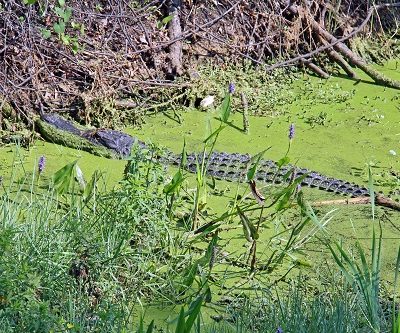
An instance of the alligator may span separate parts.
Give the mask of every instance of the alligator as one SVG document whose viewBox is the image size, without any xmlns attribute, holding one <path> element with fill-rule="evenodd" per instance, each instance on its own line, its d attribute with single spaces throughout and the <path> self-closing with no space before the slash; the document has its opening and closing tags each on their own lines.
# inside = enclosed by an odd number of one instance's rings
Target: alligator
<svg viewBox="0 0 400 333">
<path fill-rule="evenodd" d="M 100 129 L 90 130 L 64 118 L 58 114 L 50 113 L 42 113 L 36 123 L 43 137 L 49 141 L 84 150 L 97 155 L 109 158 L 126 158 L 130 155 L 132 147 L 135 143 L 141 148 L 148 148 L 145 143 L 123 132 L 107 129 Z M 369 190 L 362 186 L 343 180 L 325 176 L 317 172 L 291 165 L 285 165 L 281 167 L 274 161 L 261 159 L 255 175 L 254 180 L 269 183 L 280 183 L 286 180 L 301 177 L 300 185 L 354 197 L 369 197 Z M 251 156 L 246 154 L 219 152 L 212 152 L 207 158 L 206 173 L 214 178 L 232 181 L 246 181 L 246 172 L 251 161 Z M 187 157 L 184 168 L 190 172 L 196 172 L 197 164 L 201 163 L 202 155 L 197 153 L 189 153 Z M 181 165 L 181 155 L 168 151 L 159 157 L 159 161 L 177 166 Z M 291 173 L 291 177 L 287 176 Z"/>
</svg>

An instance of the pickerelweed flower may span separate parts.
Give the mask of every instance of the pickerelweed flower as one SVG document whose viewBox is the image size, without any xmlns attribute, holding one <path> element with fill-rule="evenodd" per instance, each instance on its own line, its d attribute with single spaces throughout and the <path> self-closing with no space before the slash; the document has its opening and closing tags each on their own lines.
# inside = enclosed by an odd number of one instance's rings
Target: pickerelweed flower
<svg viewBox="0 0 400 333">
<path fill-rule="evenodd" d="M 234 83 L 230 83 L 228 89 L 229 93 L 232 94 L 233 94 L 235 90 L 235 86 Z"/>
<path fill-rule="evenodd" d="M 38 166 L 38 171 L 40 175 L 44 170 L 46 161 L 45 156 L 44 157 L 43 155 L 39 157 Z"/>
<path fill-rule="evenodd" d="M 288 133 L 289 140 L 293 140 L 293 139 L 295 135 L 295 125 L 292 123 L 289 128 L 289 135 Z"/>
<path fill-rule="evenodd" d="M 276 333 L 284 333 L 283 329 L 280 327 L 278 327 Z"/>
</svg>

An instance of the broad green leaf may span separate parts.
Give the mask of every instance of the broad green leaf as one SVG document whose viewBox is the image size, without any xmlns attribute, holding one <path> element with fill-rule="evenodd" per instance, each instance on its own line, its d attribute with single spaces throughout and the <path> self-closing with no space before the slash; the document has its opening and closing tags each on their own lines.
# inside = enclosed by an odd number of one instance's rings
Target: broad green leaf
<svg viewBox="0 0 400 333">
<path fill-rule="evenodd" d="M 197 272 L 198 266 L 198 261 L 196 261 L 188 268 L 185 271 L 184 279 L 183 280 L 182 284 L 187 287 L 190 287 L 193 283 L 195 276 Z"/>
<path fill-rule="evenodd" d="M 177 191 L 179 187 L 182 183 L 184 179 L 181 170 L 178 170 L 175 174 L 173 178 L 170 183 L 164 186 L 163 193 L 164 193 L 167 195 L 168 195 Z"/>
<path fill-rule="evenodd" d="M 277 205 L 276 210 L 279 211 L 283 209 L 288 207 L 288 204 L 290 200 L 293 193 L 293 186 L 290 186 L 286 188 L 286 192 L 284 194 L 281 198 Z"/>
<path fill-rule="evenodd" d="M 182 307 L 179 315 L 176 329 L 175 333 L 187 333 L 186 329 L 185 318 L 184 308 Z"/>
<path fill-rule="evenodd" d="M 200 312 L 203 300 L 203 296 L 199 296 L 192 302 L 189 308 L 188 313 L 189 315 L 186 321 L 185 328 L 185 332 L 189 333 L 196 319 Z"/>
<path fill-rule="evenodd" d="M 58 0 L 59 6 L 64 7 L 65 5 L 65 0 Z"/>
<path fill-rule="evenodd" d="M 53 182 L 56 189 L 59 194 L 63 194 L 67 192 L 69 189 L 71 183 L 74 179 L 73 174 L 74 168 L 77 162 L 77 160 L 67 165 L 66 165 L 55 173 L 53 177 Z"/>
<path fill-rule="evenodd" d="M 225 124 L 228 120 L 231 112 L 231 94 L 227 93 L 229 94 L 226 94 L 220 109 L 220 117 L 221 121 L 225 122 Z"/>
<path fill-rule="evenodd" d="M 57 16 L 61 18 L 63 17 L 64 13 L 64 9 L 60 7 L 55 7 L 54 11 Z"/>
</svg>

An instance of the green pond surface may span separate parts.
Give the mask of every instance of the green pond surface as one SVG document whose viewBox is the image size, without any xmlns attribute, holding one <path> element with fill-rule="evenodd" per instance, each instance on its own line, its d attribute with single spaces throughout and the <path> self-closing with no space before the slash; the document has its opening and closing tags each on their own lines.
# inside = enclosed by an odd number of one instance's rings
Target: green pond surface
<svg viewBox="0 0 400 333">
<path fill-rule="evenodd" d="M 380 86 L 363 77 L 364 81 L 356 82 L 337 76 L 324 81 L 306 74 L 290 85 L 285 87 L 295 98 L 270 110 L 263 117 L 249 116 L 250 129 L 248 134 L 242 133 L 242 114 L 234 111 L 231 116 L 232 126 L 225 128 L 219 136 L 215 149 L 219 151 L 255 154 L 271 146 L 264 156 L 268 159 L 277 160 L 284 156 L 288 147 L 288 128 L 291 123 L 295 124 L 295 135 L 289 154 L 291 163 L 316 171 L 325 175 L 354 182 L 368 187 L 368 164 L 372 165 L 373 175 L 377 190 L 387 194 L 394 191 L 393 198 L 399 198 L 400 182 L 400 91 Z M 0 148 L 0 175 L 9 176 L 13 164 L 23 166 L 28 174 L 32 171 L 40 155 L 46 155 L 46 169 L 43 175 L 49 177 L 64 165 L 78 159 L 78 164 L 88 179 L 95 170 L 103 171 L 105 178 L 105 186 L 112 187 L 121 179 L 125 162 L 97 157 L 84 152 L 44 142 L 39 141 L 28 150 L 16 149 L 12 146 Z M 140 129 L 126 129 L 128 133 L 148 142 L 154 143 L 179 153 L 185 139 L 188 151 L 201 151 L 204 139 L 219 125 L 217 107 L 206 112 L 190 109 L 180 114 L 180 122 L 176 121 L 172 112 L 147 118 L 145 123 Z M 316 214 L 321 218 L 332 211 L 332 219 L 327 226 L 327 230 L 332 237 L 350 246 L 358 240 L 368 249 L 371 242 L 373 223 L 370 205 L 342 206 L 329 205 L 316 209 Z M 382 268 L 384 280 L 392 281 L 400 233 L 400 212 L 377 208 L 376 215 L 383 223 L 383 249 Z M 304 268 L 305 272 L 324 273 L 324 263 L 332 256 L 317 243 L 311 241 L 301 258 L 311 265 Z M 210 197 L 207 202 L 210 213 L 222 213 L 236 192 L 236 184 L 217 180 L 217 188 L 222 195 Z M 237 224 L 230 232 L 222 236 L 226 251 L 238 255 L 249 250 Z M 264 225 L 259 246 L 260 260 L 265 256 L 262 249 L 279 223 L 284 224 L 299 218 L 298 209 L 287 211 L 280 221 L 274 221 Z M 304 189 L 306 198 L 310 202 L 331 199 L 341 199 L 342 197 L 315 189 Z M 239 284 L 234 270 L 227 275 L 225 266 L 214 272 L 228 288 Z M 400 63 L 392 61 L 379 69 L 391 78 L 400 80 Z M 240 105 L 240 85 L 233 96 L 233 105 Z M 266 193 L 269 189 L 260 184 L 260 189 Z M 217 96 L 217 100 L 222 101 L 223 96 Z M 171 175 L 176 171 L 170 167 Z M 189 180 L 189 187 L 193 185 L 193 181 Z"/>
</svg>

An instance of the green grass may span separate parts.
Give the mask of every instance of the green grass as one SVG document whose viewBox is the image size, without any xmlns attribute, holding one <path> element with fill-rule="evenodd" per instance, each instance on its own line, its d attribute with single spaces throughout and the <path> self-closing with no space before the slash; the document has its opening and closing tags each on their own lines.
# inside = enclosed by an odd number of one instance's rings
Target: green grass
<svg viewBox="0 0 400 333">
<path fill-rule="evenodd" d="M 166 212 L 166 204 L 162 195 L 163 173 L 160 165 L 145 163 L 139 166 L 134 163 L 141 172 L 137 172 L 132 164 L 127 175 L 114 190 L 106 192 L 98 190 L 101 182 L 95 180 L 89 196 L 85 196 L 85 192 L 75 179 L 76 171 L 75 167 L 61 169 L 56 175 L 64 172 L 63 178 L 72 177 L 62 193 L 49 182 L 37 176 L 37 172 L 26 175 L 28 179 L 10 180 L 4 183 L 0 203 L 1 208 L 0 243 L 0 331 L 31 332 L 67 331 L 80 332 L 117 332 L 132 320 L 131 315 L 132 309 L 139 299 L 154 299 L 172 303 L 177 296 L 175 282 L 179 267 L 192 258 L 182 254 L 179 248 L 180 236 L 172 234 Z"/>
<path fill-rule="evenodd" d="M 247 255 L 257 259 L 254 266 L 248 264 L 238 270 L 219 255 L 231 248 L 225 236 L 233 237 L 222 228 L 217 235 L 214 228 L 194 238 L 190 236 L 191 224 L 177 224 L 177 210 L 186 210 L 189 217 L 195 201 L 182 187 L 177 193 L 173 205 L 164 193 L 168 180 L 163 166 L 151 160 L 152 152 L 137 151 L 126 164 L 125 175 L 112 190 L 102 188 L 101 175 L 96 173 L 86 178 L 75 161 L 58 170 L 53 177 L 46 177 L 35 169 L 31 172 L 17 171 L 18 157 L 15 161 L 15 175 L 4 181 L 0 202 L 1 219 L 0 234 L 0 332 L 268 332 L 316 332 L 398 332 L 397 302 L 387 300 L 388 295 L 379 288 L 379 278 L 381 245 L 373 236 L 371 266 L 368 262 L 369 253 L 358 246 L 360 264 L 338 244 L 338 254 L 331 248 L 338 266 L 325 275 L 313 278 L 325 282 L 317 284 L 309 282 L 310 277 L 289 272 L 302 266 L 301 251 L 306 240 L 312 240 L 325 247 L 326 234 L 322 233 L 319 241 L 314 230 L 323 229 L 330 217 L 320 218 L 302 204 L 304 218 L 285 231 L 275 229 L 284 245 L 273 247 L 271 236 L 262 229 L 255 231 L 263 216 L 268 217 L 271 211 L 267 209 L 257 208 L 254 215 L 249 213 L 257 206 L 238 201 L 234 207 L 243 207 L 230 212 L 234 221 L 243 223 L 244 231 L 237 234 L 239 244 L 253 244 Z M 293 195 L 293 184 L 270 194 L 265 200 L 272 203 L 275 215 L 284 218 L 288 208 L 286 204 Z M 146 310 L 147 304 L 157 304 L 165 309 L 176 305 L 180 314 L 170 316 L 169 324 L 149 312 L 141 323 L 141 307 Z M 235 261 L 245 263 L 246 259 L 233 252 Z M 268 271 L 262 261 L 267 259 L 271 266 Z M 268 248 L 258 248 L 269 240 Z M 275 253 L 277 260 L 271 258 L 271 253 Z M 211 315 L 220 321 L 214 323 Z M 202 213 L 202 223 L 207 221 Z"/>
</svg>

